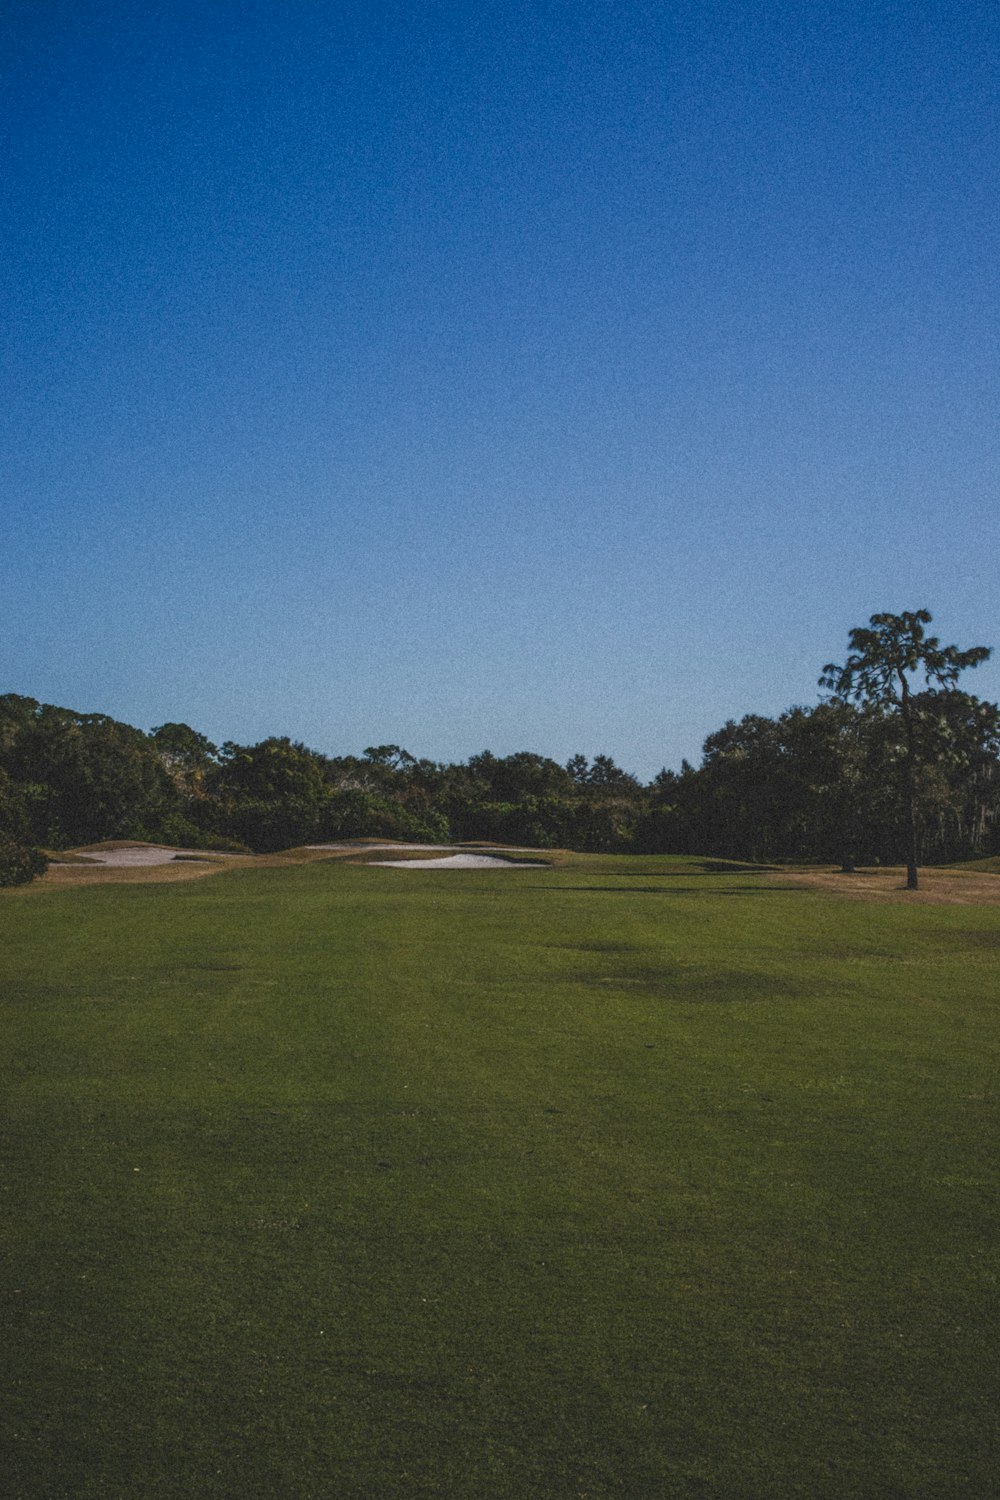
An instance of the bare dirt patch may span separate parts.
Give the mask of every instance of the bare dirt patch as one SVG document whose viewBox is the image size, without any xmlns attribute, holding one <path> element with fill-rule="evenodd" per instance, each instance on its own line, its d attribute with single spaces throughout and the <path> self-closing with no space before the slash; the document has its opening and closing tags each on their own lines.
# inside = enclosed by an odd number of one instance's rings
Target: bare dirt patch
<svg viewBox="0 0 1000 1500">
<path fill-rule="evenodd" d="M 1000 904 L 1000 876 L 987 873 L 924 868 L 919 871 L 919 888 L 916 892 L 906 890 L 906 867 L 893 867 L 859 870 L 849 875 L 826 867 L 799 871 L 784 869 L 779 876 L 781 883 L 832 891 L 859 900 L 882 902 L 902 902 L 924 904 Z"/>
</svg>

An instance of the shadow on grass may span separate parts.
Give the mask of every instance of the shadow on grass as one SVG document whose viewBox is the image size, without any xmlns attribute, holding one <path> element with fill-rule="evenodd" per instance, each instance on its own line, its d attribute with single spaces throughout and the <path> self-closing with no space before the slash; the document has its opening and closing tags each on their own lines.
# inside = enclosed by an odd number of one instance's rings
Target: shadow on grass
<svg viewBox="0 0 1000 1500">
<path fill-rule="evenodd" d="M 706 860 L 701 867 L 702 873 L 711 875 L 720 874 L 724 875 L 780 873 L 782 867 L 774 864 L 720 860 Z"/>
<path fill-rule="evenodd" d="M 801 997 L 803 988 L 797 982 L 772 975 L 763 975 L 740 970 L 724 970 L 715 974 L 695 974 L 682 970 L 641 969 L 631 973 L 601 975 L 579 974 L 573 977 L 576 984 L 603 991 L 620 991 L 625 994 L 641 993 L 650 997 L 681 1004 L 730 1003 L 746 1003 Z"/>
<path fill-rule="evenodd" d="M 615 878 L 626 880 L 644 879 L 654 879 L 666 881 L 673 881 L 679 878 L 689 879 L 704 876 L 728 875 L 734 877 L 742 875 L 771 874 L 782 873 L 783 867 L 778 865 L 742 863 L 733 861 L 709 860 L 694 868 L 686 867 L 682 871 L 655 869 L 614 871 Z M 610 873 L 605 870 L 599 873 Z"/>
<path fill-rule="evenodd" d="M 638 894 L 652 894 L 667 896 L 679 893 L 695 893 L 701 896 L 734 896 L 755 897 L 792 891 L 800 888 L 793 885 L 776 885 L 756 888 L 743 886 L 719 887 L 707 890 L 699 886 L 671 884 L 651 886 L 546 885 L 537 889 L 565 891 L 574 891 L 631 896 Z"/>
</svg>

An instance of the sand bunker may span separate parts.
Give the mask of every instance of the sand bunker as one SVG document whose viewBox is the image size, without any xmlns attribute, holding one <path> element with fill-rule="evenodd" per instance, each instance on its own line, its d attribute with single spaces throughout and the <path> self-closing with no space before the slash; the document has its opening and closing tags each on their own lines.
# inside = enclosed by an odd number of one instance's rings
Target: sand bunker
<svg viewBox="0 0 1000 1500">
<path fill-rule="evenodd" d="M 457 853 L 443 858 L 399 860 L 385 860 L 367 861 L 379 866 L 411 870 L 418 869 L 538 868 L 538 861 L 518 861 L 471 853 Z"/>
<path fill-rule="evenodd" d="M 168 879 L 214 873 L 244 861 L 243 868 L 285 864 L 289 855 L 256 856 L 221 851 L 171 847 L 120 840 L 69 850 L 64 863 L 54 858 L 47 879 L 72 882 L 84 879 L 142 879 L 144 870 L 150 871 L 148 879 Z M 358 857 L 363 861 L 391 867 L 424 869 L 527 868 L 524 862 L 454 846 L 407 842 L 352 840 L 303 846 L 299 851 L 288 851 L 292 863 L 303 863 L 308 857 L 306 850 L 317 857 L 327 853 Z M 390 855 L 394 853 L 432 856 L 427 858 L 371 859 L 371 855 Z M 527 853 L 531 851 L 513 849 L 512 853 Z"/>
<path fill-rule="evenodd" d="M 383 867 L 413 869 L 431 869 L 520 868 L 538 867 L 541 861 L 533 860 L 525 862 L 465 848 L 455 849 L 455 845 L 434 845 L 425 843 L 354 840 L 336 843 L 306 845 L 309 850 L 351 853 L 366 856 L 364 863 Z M 367 856 L 378 853 L 390 854 L 394 852 L 439 853 L 445 857 L 422 859 L 373 859 Z M 529 853 L 534 851 L 516 849 L 511 852 Z"/>
<path fill-rule="evenodd" d="M 167 864 L 177 859 L 188 860 L 211 860 L 222 852 L 159 847 L 144 844 L 114 848 L 81 849 L 75 852 L 83 859 L 98 865 L 114 867 L 140 867 Z"/>
</svg>

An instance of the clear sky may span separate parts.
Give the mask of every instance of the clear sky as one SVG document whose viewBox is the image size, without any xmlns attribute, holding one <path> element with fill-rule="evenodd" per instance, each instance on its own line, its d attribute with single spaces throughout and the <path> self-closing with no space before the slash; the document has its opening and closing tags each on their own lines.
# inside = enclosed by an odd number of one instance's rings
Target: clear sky
<svg viewBox="0 0 1000 1500">
<path fill-rule="evenodd" d="M 560 0 L 471 4 L 285 0 L 7 0 L 3 53 L 2 689 L 149 726 L 183 719 L 218 741 L 284 733 L 331 754 L 389 741 L 436 760 L 529 748 L 556 758 L 604 752 L 644 778 L 687 757 L 728 718 L 816 701 L 818 673 L 873 611 L 929 608 L 946 642 L 1000 646 L 998 496 L 1000 7 L 975 0 L 843 4 Z M 1000 698 L 1000 662 L 966 678 L 969 691 Z"/>
</svg>

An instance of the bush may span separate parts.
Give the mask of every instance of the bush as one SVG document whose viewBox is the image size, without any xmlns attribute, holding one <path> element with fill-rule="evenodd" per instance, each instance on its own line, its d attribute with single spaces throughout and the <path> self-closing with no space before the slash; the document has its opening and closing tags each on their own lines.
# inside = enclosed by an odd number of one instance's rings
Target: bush
<svg viewBox="0 0 1000 1500">
<path fill-rule="evenodd" d="M 394 838 L 421 843 L 447 842 L 450 837 L 449 825 L 442 813 L 431 810 L 422 810 L 418 813 L 396 802 L 384 799 L 355 787 L 334 792 L 328 800 L 321 823 L 322 840 L 361 838 Z"/>
<path fill-rule="evenodd" d="M 234 799 L 225 810 L 225 821 L 228 837 L 257 852 L 270 853 L 305 844 L 317 838 L 318 818 L 316 805 L 304 799 L 241 796 Z"/>
<path fill-rule="evenodd" d="M 0 886 L 15 886 L 28 883 L 45 872 L 48 866 L 48 858 L 40 850 L 16 843 L 8 838 L 0 836 Z"/>
<path fill-rule="evenodd" d="M 160 820 L 154 833 L 150 835 L 151 841 L 163 843 L 175 847 L 185 847 L 197 850 L 246 853 L 250 851 L 247 843 L 201 827 L 180 813 L 171 813 Z"/>
</svg>

